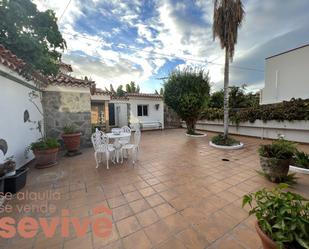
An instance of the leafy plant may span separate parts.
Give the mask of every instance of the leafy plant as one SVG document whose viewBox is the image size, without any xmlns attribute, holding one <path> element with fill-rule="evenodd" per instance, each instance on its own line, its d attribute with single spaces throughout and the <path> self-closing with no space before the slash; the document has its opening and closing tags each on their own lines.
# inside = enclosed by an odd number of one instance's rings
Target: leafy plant
<svg viewBox="0 0 309 249">
<path fill-rule="evenodd" d="M 213 137 L 211 141 L 215 144 L 218 145 L 229 146 L 236 145 L 240 144 L 240 142 L 229 136 L 226 139 L 223 134 L 219 134 L 219 135 Z"/>
<path fill-rule="evenodd" d="M 285 183 L 291 185 L 296 184 L 297 182 L 298 176 L 297 178 L 296 173 L 291 173 L 286 176 L 278 177 L 276 177 L 276 183 Z M 273 180 L 271 176 L 262 171 L 257 170 L 256 172 L 260 175 L 266 178 L 267 180 L 272 182 Z"/>
<path fill-rule="evenodd" d="M 284 138 L 280 138 L 272 142 L 272 144 L 260 145 L 259 150 L 258 148 L 259 155 L 263 157 L 281 159 L 285 160 L 287 159 L 291 159 L 296 151 L 296 144 L 292 142 L 282 139 Z"/>
<path fill-rule="evenodd" d="M 301 151 L 297 150 L 294 155 L 293 160 L 293 164 L 296 166 L 301 167 L 307 169 L 309 169 L 309 154 L 306 153 Z"/>
<path fill-rule="evenodd" d="M 277 244 L 280 249 L 293 248 L 304 248 L 309 249 L 309 202 L 305 198 L 298 194 L 284 191 L 288 186 L 287 184 L 279 184 L 279 186 L 271 191 L 266 190 L 265 188 L 254 193 L 251 193 L 243 197 L 243 202 L 242 206 L 250 205 L 251 209 L 249 212 L 250 215 L 255 214 L 259 225 L 262 231 Z M 252 205 L 254 201 L 256 205 Z"/>
<path fill-rule="evenodd" d="M 30 148 L 32 151 L 37 150 L 45 150 L 49 149 L 58 148 L 60 147 L 60 145 L 56 139 L 52 138 L 48 138 L 46 139 L 40 139 L 39 141 L 31 143 L 30 146 Z"/>
<path fill-rule="evenodd" d="M 30 0 L 4 0 L 0 2 L 0 44 L 3 44 L 4 46 L 37 70 L 47 75 L 56 74 L 59 68 L 59 61 L 62 56 L 58 49 L 62 50 L 66 48 L 66 43 L 61 34 L 58 28 L 56 15 L 53 10 L 39 11 L 36 5 Z"/>
<path fill-rule="evenodd" d="M 202 110 L 206 107 L 208 102 L 209 96 L 210 87 L 209 83 L 210 81 L 208 73 L 204 73 L 204 71 L 199 69 L 186 68 L 182 71 L 178 70 L 171 73 L 168 78 L 164 85 L 164 100 L 167 105 L 177 113 L 179 117 L 183 119 L 186 123 L 187 129 L 187 134 L 195 134 L 195 125 L 198 119 L 200 118 Z"/>
<path fill-rule="evenodd" d="M 73 125 L 67 125 L 63 127 L 63 130 L 64 134 L 73 134 L 78 132 L 75 126 Z"/>
</svg>

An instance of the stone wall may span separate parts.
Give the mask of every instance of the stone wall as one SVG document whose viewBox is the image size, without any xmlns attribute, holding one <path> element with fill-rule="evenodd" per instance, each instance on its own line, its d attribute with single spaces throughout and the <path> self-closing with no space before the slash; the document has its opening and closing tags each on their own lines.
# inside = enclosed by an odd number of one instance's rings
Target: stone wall
<svg viewBox="0 0 309 249">
<path fill-rule="evenodd" d="M 169 107 L 165 104 L 164 105 L 164 127 L 167 128 L 177 128 L 181 127 L 181 120 L 177 114 Z"/>
<path fill-rule="evenodd" d="M 90 93 L 70 92 L 60 92 L 48 91 L 43 93 L 43 106 L 44 110 L 46 135 L 50 137 L 55 137 L 60 139 L 64 126 L 74 124 L 78 130 L 79 129 L 82 134 L 81 143 L 83 147 L 91 145 L 90 136 L 91 138 L 91 108 Z"/>
</svg>

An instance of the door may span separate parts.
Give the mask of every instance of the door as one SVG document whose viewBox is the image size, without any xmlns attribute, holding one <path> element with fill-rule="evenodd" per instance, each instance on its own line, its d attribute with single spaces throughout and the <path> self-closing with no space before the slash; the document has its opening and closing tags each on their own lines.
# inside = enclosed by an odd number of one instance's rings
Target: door
<svg viewBox="0 0 309 249">
<path fill-rule="evenodd" d="M 110 126 L 114 126 L 115 124 L 115 107 L 114 103 L 110 103 L 108 104 L 109 110 L 109 124 Z"/>
</svg>

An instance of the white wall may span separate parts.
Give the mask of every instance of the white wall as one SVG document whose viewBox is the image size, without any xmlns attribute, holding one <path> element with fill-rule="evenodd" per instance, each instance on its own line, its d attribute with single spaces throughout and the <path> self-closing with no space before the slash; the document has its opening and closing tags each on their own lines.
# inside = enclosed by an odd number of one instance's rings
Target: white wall
<svg viewBox="0 0 309 249">
<path fill-rule="evenodd" d="M 34 158 L 32 152 L 28 153 L 28 158 L 25 157 L 25 150 L 30 143 L 40 138 L 40 133 L 36 128 L 37 124 L 28 122 L 24 123 L 24 111 L 28 110 L 31 121 L 38 121 L 43 119 L 42 116 L 33 104 L 29 101 L 29 97 L 28 95 L 32 90 L 27 87 L 6 78 L 0 75 L 0 115 L 1 113 L 0 122 L 0 138 L 6 140 L 8 144 L 8 151 L 6 155 L 3 155 L 2 151 L 0 151 L 0 163 L 2 163 L 6 157 L 13 156 L 18 168 L 22 166 Z M 24 79 L 0 64 L 0 70 L 4 72 L 9 73 L 26 82 Z M 37 98 L 35 101 L 41 111 L 42 109 L 41 102 Z M 33 82 L 27 82 L 34 86 Z"/>
<path fill-rule="evenodd" d="M 300 98 L 305 99 L 309 98 L 309 45 L 283 54 L 266 59 L 265 86 L 261 93 L 261 104 L 267 104 L 281 102 L 284 100 L 289 100 L 292 98 Z"/>
<path fill-rule="evenodd" d="M 115 125 L 119 127 L 127 126 L 128 125 L 127 108 L 127 103 L 114 103 L 115 107 Z"/>
<path fill-rule="evenodd" d="M 260 120 L 257 120 L 253 123 L 247 122 L 243 122 L 238 125 L 230 123 L 229 128 L 229 133 L 233 134 L 257 137 L 274 139 L 278 138 L 278 134 L 284 135 L 287 140 L 305 143 L 309 143 L 309 121 L 292 121 L 294 122 L 286 121 L 282 122 L 274 121 L 270 121 L 264 122 Z M 223 121 L 215 121 L 199 120 L 196 125 L 196 129 L 203 130 L 218 132 L 223 133 Z M 183 121 L 182 125 L 185 127 L 185 123 Z"/>
<path fill-rule="evenodd" d="M 129 100 L 130 106 L 130 123 L 157 121 L 161 122 L 162 124 L 162 128 L 164 128 L 164 107 L 163 100 L 154 98 L 137 98 L 139 97 L 131 98 L 130 96 Z M 137 105 L 148 105 L 148 116 L 143 116 L 141 117 L 137 115 Z M 159 103 L 159 108 L 160 109 L 156 110 L 155 105 Z"/>
</svg>

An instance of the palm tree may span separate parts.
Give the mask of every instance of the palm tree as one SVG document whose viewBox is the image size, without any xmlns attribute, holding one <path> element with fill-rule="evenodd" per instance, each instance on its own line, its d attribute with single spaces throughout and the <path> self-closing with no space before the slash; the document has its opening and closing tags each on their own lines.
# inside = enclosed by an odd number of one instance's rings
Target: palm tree
<svg viewBox="0 0 309 249">
<path fill-rule="evenodd" d="M 214 0 L 214 13 L 213 20 L 214 18 L 213 27 L 213 35 L 214 41 L 217 36 L 219 38 L 222 49 L 225 49 L 225 57 L 224 80 L 224 138 L 226 139 L 228 136 L 229 112 L 229 105 L 228 101 L 229 95 L 228 91 L 229 87 L 229 59 L 232 63 L 235 49 L 235 44 L 237 43 L 238 29 L 241 24 L 245 14 L 243 6 L 241 0 Z"/>
</svg>

